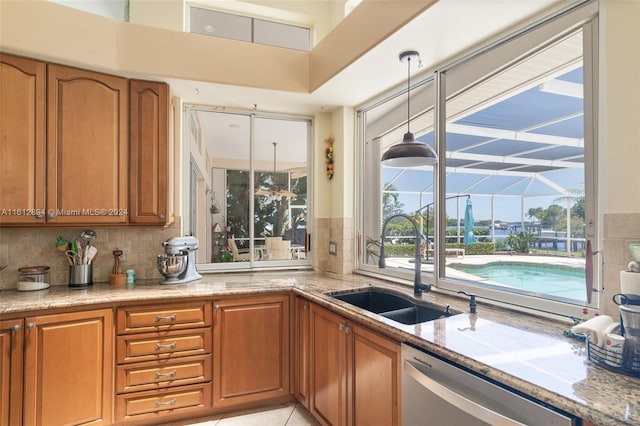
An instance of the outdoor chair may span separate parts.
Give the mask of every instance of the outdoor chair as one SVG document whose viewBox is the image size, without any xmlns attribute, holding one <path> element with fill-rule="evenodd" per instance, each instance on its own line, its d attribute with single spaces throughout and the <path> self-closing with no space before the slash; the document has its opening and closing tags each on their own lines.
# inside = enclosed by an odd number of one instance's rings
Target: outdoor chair
<svg viewBox="0 0 640 426">
<path fill-rule="evenodd" d="M 234 238 L 230 238 L 228 241 L 229 246 L 232 252 L 234 262 L 243 261 L 249 261 L 250 259 L 250 253 L 240 253 L 236 244 Z"/>
<path fill-rule="evenodd" d="M 291 257 L 291 241 L 287 240 L 282 241 L 274 241 L 271 243 L 271 247 L 269 256 L 270 260 L 289 260 Z"/>
</svg>

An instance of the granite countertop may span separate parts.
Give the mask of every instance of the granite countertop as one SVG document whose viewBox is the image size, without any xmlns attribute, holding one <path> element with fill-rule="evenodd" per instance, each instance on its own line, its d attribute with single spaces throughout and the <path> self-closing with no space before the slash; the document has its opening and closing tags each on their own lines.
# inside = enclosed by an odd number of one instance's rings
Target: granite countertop
<svg viewBox="0 0 640 426">
<path fill-rule="evenodd" d="M 462 299 L 431 291 L 423 296 L 423 300 L 443 306 L 450 303 L 452 310 L 463 313 L 429 322 L 415 325 L 404 325 L 331 298 L 327 292 L 348 290 L 374 285 L 411 295 L 412 290 L 408 287 L 358 275 L 336 276 L 311 272 L 287 272 L 285 273 L 266 273 L 206 275 L 200 281 L 178 285 L 160 285 L 158 280 L 142 281 L 132 286 L 112 287 L 107 284 L 98 284 L 82 289 L 72 289 L 65 286 L 53 286 L 45 290 L 30 292 L 4 290 L 0 291 L 0 317 L 9 318 L 25 313 L 50 309 L 127 302 L 160 300 L 166 302 L 173 298 L 222 296 L 281 291 L 293 291 L 309 298 L 319 304 L 331 308 L 346 317 L 363 323 L 397 340 L 412 343 L 558 408 L 599 425 L 628 424 L 640 424 L 640 379 L 612 372 L 588 361 L 584 342 L 563 336 L 562 331 L 570 325 L 538 317 L 489 306 L 478 300 L 478 314 L 468 314 L 468 299 Z"/>
</svg>

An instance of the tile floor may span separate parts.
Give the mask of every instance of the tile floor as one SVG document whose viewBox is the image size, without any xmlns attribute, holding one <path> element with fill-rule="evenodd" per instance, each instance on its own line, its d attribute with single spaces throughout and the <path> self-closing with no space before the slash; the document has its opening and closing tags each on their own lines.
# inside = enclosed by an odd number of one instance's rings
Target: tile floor
<svg viewBox="0 0 640 426">
<path fill-rule="evenodd" d="M 229 413 L 197 419 L 192 419 L 187 421 L 170 423 L 166 426 L 319 426 L 319 424 L 304 407 L 299 404 L 293 403 L 288 404 Z"/>
</svg>

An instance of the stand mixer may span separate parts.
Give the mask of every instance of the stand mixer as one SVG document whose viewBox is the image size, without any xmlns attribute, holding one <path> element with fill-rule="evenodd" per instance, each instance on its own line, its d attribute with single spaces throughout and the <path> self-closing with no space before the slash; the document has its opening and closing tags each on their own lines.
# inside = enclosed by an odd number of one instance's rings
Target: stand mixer
<svg viewBox="0 0 640 426">
<path fill-rule="evenodd" d="M 189 282 L 203 278 L 197 271 L 196 266 L 195 252 L 199 247 L 198 241 L 195 237 L 189 236 L 184 236 L 182 237 L 173 237 L 166 240 L 162 243 L 166 254 L 157 255 L 157 265 L 160 272 L 165 278 L 160 284 L 177 284 Z"/>
</svg>

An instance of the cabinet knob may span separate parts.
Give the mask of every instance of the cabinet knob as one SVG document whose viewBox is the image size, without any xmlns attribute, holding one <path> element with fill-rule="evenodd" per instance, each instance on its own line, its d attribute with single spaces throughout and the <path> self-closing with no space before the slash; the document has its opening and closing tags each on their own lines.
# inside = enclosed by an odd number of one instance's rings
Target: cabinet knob
<svg viewBox="0 0 640 426">
<path fill-rule="evenodd" d="M 164 214 L 160 214 L 158 215 L 159 219 L 160 219 L 164 220 L 165 218 Z"/>
<path fill-rule="evenodd" d="M 41 219 L 45 217 L 44 216 L 41 212 L 38 211 L 35 215 L 35 216 L 37 219 Z"/>
<path fill-rule="evenodd" d="M 345 325 L 343 324 L 339 324 L 339 329 L 340 331 L 344 331 L 345 329 Z"/>
<path fill-rule="evenodd" d="M 220 305 L 215 305 L 214 308 L 216 310 L 220 310 Z"/>
<path fill-rule="evenodd" d="M 53 209 L 48 209 L 48 210 L 46 215 L 48 219 L 52 219 L 56 216 L 55 215 L 53 211 Z"/>
<path fill-rule="evenodd" d="M 306 311 L 304 312 L 308 311 L 308 305 L 304 304 L 306 305 L 303 305 L 303 311 Z"/>
<path fill-rule="evenodd" d="M 35 323 L 28 323 L 27 325 L 26 323 L 26 328 L 29 329 L 29 330 L 34 328 L 35 327 Z"/>
<path fill-rule="evenodd" d="M 19 331 L 21 327 L 19 327 L 21 326 L 16 324 L 11 327 L 11 331 L 14 332 L 14 333 Z"/>
</svg>

